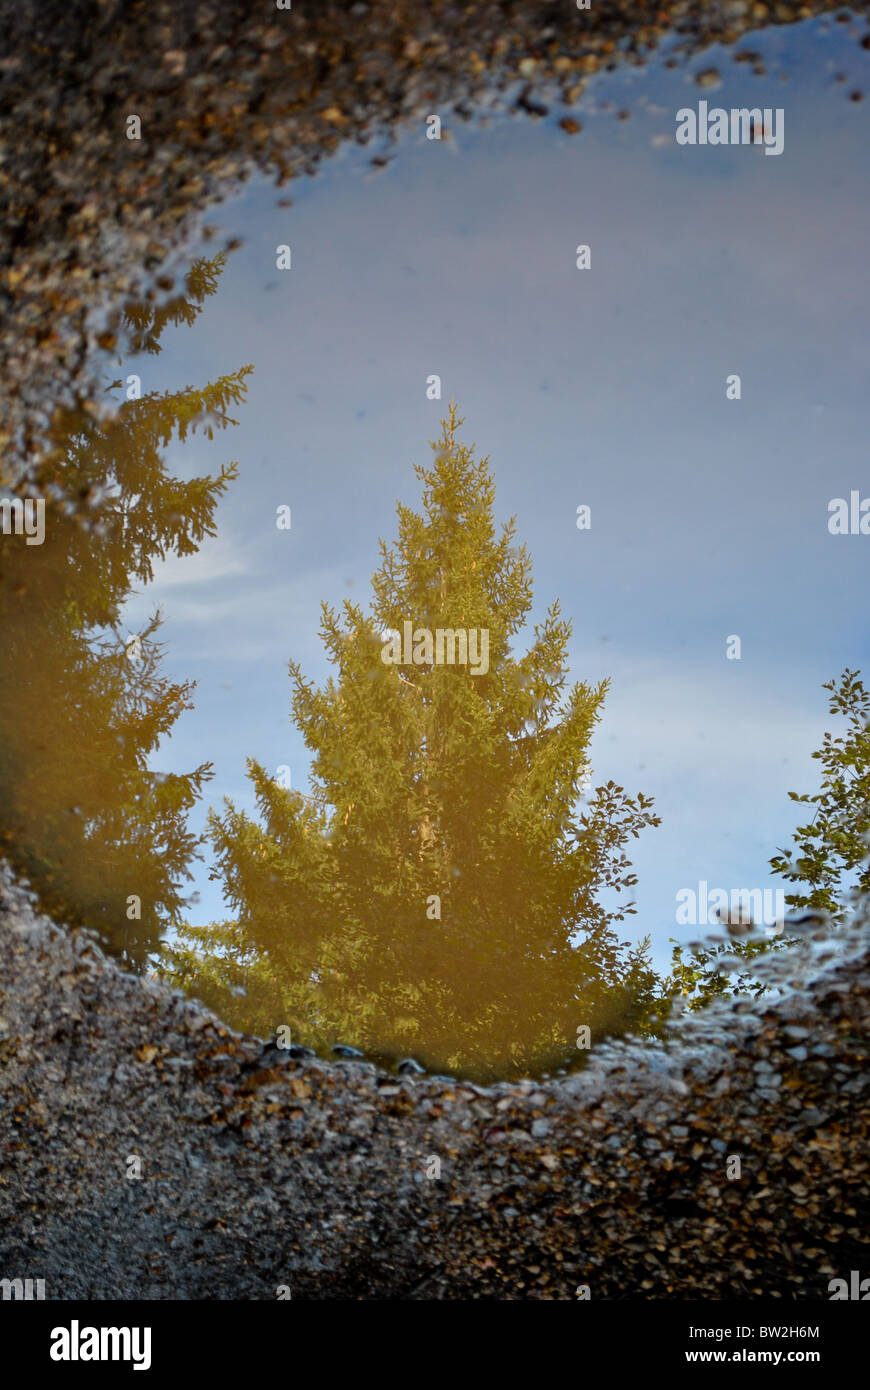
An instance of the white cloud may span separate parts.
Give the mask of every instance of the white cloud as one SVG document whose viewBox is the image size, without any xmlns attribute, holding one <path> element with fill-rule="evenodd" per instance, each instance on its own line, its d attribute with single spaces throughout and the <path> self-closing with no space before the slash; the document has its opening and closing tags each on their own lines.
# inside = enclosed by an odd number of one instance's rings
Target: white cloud
<svg viewBox="0 0 870 1390">
<path fill-rule="evenodd" d="M 167 589 L 213 583 L 224 578 L 239 576 L 248 572 L 248 563 L 228 535 L 224 534 L 204 540 L 195 554 L 182 557 L 172 553 L 155 566 L 154 580 L 147 587 L 144 592 L 152 601 Z"/>
</svg>

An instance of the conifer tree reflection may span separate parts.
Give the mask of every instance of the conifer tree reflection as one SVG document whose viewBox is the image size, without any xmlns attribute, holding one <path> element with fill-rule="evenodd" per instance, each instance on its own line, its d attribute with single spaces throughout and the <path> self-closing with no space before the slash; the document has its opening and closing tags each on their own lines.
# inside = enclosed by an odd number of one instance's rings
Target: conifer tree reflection
<svg viewBox="0 0 870 1390">
<path fill-rule="evenodd" d="M 416 470 L 423 485 L 423 514 L 398 506 L 399 542 L 382 546 L 371 616 L 347 602 L 341 615 L 324 606 L 321 636 L 336 674 L 318 691 L 291 662 L 293 716 L 312 754 L 312 796 L 284 788 L 259 764 L 248 764 L 261 818 L 253 820 L 230 803 L 209 822 L 225 893 L 239 914 L 235 922 L 184 930 L 168 961 L 174 976 L 237 1023 L 267 1033 L 286 1023 L 302 1041 L 355 1043 L 385 1056 L 413 1053 L 419 1060 L 480 1076 L 526 1070 L 577 1052 L 577 1027 L 591 1027 L 598 1042 L 606 1032 L 646 1026 L 658 985 L 645 948 L 621 942 L 613 927 L 626 911 L 602 907 L 602 890 L 630 889 L 636 881 L 623 848 L 631 837 L 658 821 L 646 796 L 630 797 L 611 781 L 582 801 L 581 784 L 589 769 L 588 748 L 608 684 L 567 686 L 569 628 L 556 603 L 535 630 L 530 651 L 514 656 L 510 645 L 525 624 L 532 601 L 530 556 L 513 544 L 513 523 L 498 532 L 493 514 L 495 488 L 491 472 L 456 435 L 460 423 L 452 407 L 431 468 Z M 384 630 L 401 630 L 409 618 L 414 629 L 488 632 L 488 666 L 437 661 L 421 639 L 419 659 L 401 667 L 384 662 Z"/>
<path fill-rule="evenodd" d="M 120 399 L 120 381 L 106 389 L 117 409 L 109 415 L 85 407 L 58 413 L 57 446 L 39 465 L 25 492 L 45 500 L 45 538 L 42 546 L 27 546 L 19 536 L 0 537 L 0 629 L 4 639 L 0 673 L 0 849 L 16 869 L 30 879 L 44 907 L 73 924 L 95 927 L 128 962 L 140 965 L 185 904 L 181 891 L 199 842 L 187 827 L 187 815 L 212 771 L 208 762 L 184 774 L 150 770 L 149 760 L 182 711 L 191 707 L 192 683 L 171 681 L 162 674 L 158 613 L 132 643 L 121 622 L 121 608 L 136 584 L 148 584 L 159 558 L 194 554 L 204 537 L 215 535 L 214 508 L 239 468 L 231 462 L 217 474 L 185 481 L 169 473 L 163 454 L 169 444 L 201 428 L 210 436 L 236 422 L 230 412 L 243 401 L 249 365 L 197 389 L 145 393 L 140 399 Z M 131 350 L 157 353 L 165 327 L 193 322 L 217 286 L 225 257 L 197 260 L 185 278 L 183 291 L 168 300 L 132 299 L 123 307 L 119 324 Z"/>
</svg>

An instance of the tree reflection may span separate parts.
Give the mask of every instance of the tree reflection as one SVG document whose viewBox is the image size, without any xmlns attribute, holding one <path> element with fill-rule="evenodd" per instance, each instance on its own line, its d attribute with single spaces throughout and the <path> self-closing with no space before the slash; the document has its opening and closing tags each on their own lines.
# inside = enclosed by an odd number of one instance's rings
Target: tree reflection
<svg viewBox="0 0 870 1390">
<path fill-rule="evenodd" d="M 59 413 L 55 449 L 40 462 L 28 487 L 12 493 L 44 502 L 45 538 L 39 546 L 14 533 L 0 536 L 0 629 L 4 638 L 0 674 L 0 847 L 15 869 L 29 878 L 44 908 L 72 924 L 96 928 L 130 964 L 140 964 L 186 903 L 181 891 L 200 842 L 187 827 L 188 814 L 212 771 L 208 762 L 184 774 L 153 772 L 148 761 L 183 710 L 190 708 L 193 683 L 173 681 L 161 673 L 160 613 L 131 641 L 121 622 L 122 606 L 139 585 L 151 581 L 156 560 L 194 554 L 205 537 L 215 535 L 214 509 L 239 467 L 230 462 L 216 475 L 183 480 L 169 472 L 163 453 L 171 443 L 201 429 L 209 435 L 236 422 L 230 412 L 244 400 L 251 366 L 245 366 L 202 387 L 122 399 L 120 380 L 106 388 L 115 409 L 108 415 L 88 405 Z M 122 308 L 120 323 L 129 350 L 157 354 L 165 327 L 192 323 L 217 285 L 226 260 L 223 254 L 194 262 L 185 278 L 183 291 L 164 301 L 131 298 Z"/>
</svg>

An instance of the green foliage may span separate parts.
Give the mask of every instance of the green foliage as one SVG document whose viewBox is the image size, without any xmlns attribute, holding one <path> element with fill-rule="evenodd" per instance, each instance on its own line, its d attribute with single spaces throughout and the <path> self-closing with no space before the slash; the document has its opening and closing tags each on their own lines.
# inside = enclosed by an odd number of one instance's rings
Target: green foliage
<svg viewBox="0 0 870 1390">
<path fill-rule="evenodd" d="M 261 1036 L 268 1036 L 280 1022 L 284 1022 L 284 996 L 269 956 L 253 947 L 237 921 L 222 921 L 203 926 L 179 925 L 175 942 L 162 944 L 159 965 L 163 977 L 197 998 L 230 1026 Z"/>
<path fill-rule="evenodd" d="M 786 894 L 786 902 L 793 910 L 817 910 L 828 914 L 833 925 L 845 919 L 851 893 L 870 891 L 870 861 L 868 857 L 868 833 L 870 829 L 870 698 L 859 678 L 860 673 L 847 668 L 837 681 L 825 682 L 823 688 L 830 691 L 829 712 L 846 718 L 846 729 L 838 738 L 826 731 L 822 747 L 811 755 L 822 763 L 821 789 L 815 795 L 788 793 L 792 801 L 816 807 L 811 820 L 794 831 L 795 851 L 781 850 L 769 861 L 774 871 L 805 890 Z M 788 949 L 795 944 L 795 937 L 784 936 L 755 941 L 738 941 L 721 945 L 697 946 L 684 957 L 684 948 L 674 941 L 671 972 L 665 993 L 684 997 L 690 1009 L 700 1009 L 716 996 L 752 995 L 759 998 L 766 990 L 753 973 L 751 963 L 759 954 Z M 740 960 L 739 968 L 723 968 L 723 961 Z M 860 870 L 850 881 L 846 876 Z"/>
<path fill-rule="evenodd" d="M 571 1054 L 580 1024 L 592 1026 L 593 1036 L 647 1026 L 657 987 L 646 950 L 621 943 L 612 928 L 633 906 L 608 912 L 599 901 L 603 889 L 625 892 L 636 884 L 624 847 L 645 827 L 658 824 L 649 799 L 607 782 L 583 804 L 580 783 L 589 770 L 588 747 L 608 685 L 567 684 L 569 625 L 553 604 L 524 655 L 511 654 L 532 603 L 531 566 L 525 547 L 515 547 L 513 520 L 497 533 L 493 517 L 494 485 L 488 464 L 455 438 L 459 422 L 452 405 L 430 469 L 415 469 L 423 487 L 423 513 L 398 505 L 398 543 L 382 546 L 370 615 L 346 601 L 341 615 L 324 604 L 321 635 L 336 674 L 318 691 L 291 662 L 293 716 L 311 752 L 312 796 L 281 788 L 258 763 L 248 763 L 261 821 L 253 821 L 230 804 L 210 817 L 210 831 L 227 897 L 239 914 L 232 937 L 280 987 L 281 1005 L 270 1026 L 285 1023 L 312 1042 L 343 1040 L 479 1075 L 517 1071 Z M 487 629 L 491 649 L 487 674 L 432 661 L 400 667 L 382 661 L 384 630 L 401 630 L 405 619 L 422 629 Z M 194 958 L 186 963 L 217 989 L 227 977 L 223 937 L 215 936 L 213 951 L 188 932 L 181 937 Z"/>
<path fill-rule="evenodd" d="M 180 887 L 199 842 L 187 829 L 187 816 L 211 772 L 209 763 L 182 774 L 152 772 L 148 761 L 181 712 L 191 707 L 192 684 L 172 682 L 160 674 L 159 613 L 140 636 L 140 659 L 133 660 L 119 619 L 135 582 L 148 583 L 156 560 L 195 553 L 202 539 L 213 534 L 216 503 L 238 471 L 231 463 L 216 476 L 182 481 L 168 473 L 162 453 L 173 438 L 235 424 L 229 411 L 243 399 L 248 366 L 200 389 L 151 393 L 136 400 L 124 400 L 107 416 L 88 409 L 60 412 L 57 450 L 40 464 L 26 494 L 45 499 L 45 541 L 29 548 L 21 537 L 4 537 L 0 554 L 0 622 L 5 650 L 0 679 L 0 844 L 6 857 L 35 885 L 44 907 L 72 923 L 94 927 L 131 963 L 141 963 L 168 922 L 175 920 L 185 903 Z M 192 321 L 222 266 L 222 259 L 195 264 L 187 279 L 187 296 L 165 315 L 146 303 L 139 316 L 140 327 L 150 325 L 149 350 L 157 351 L 159 334 L 168 322 Z M 126 900 L 134 895 L 141 900 L 141 919 L 129 919 Z"/>
<path fill-rule="evenodd" d="M 870 860 L 867 856 L 870 830 L 870 697 L 859 677 L 860 673 L 847 668 L 839 678 L 825 683 L 822 687 L 830 691 L 829 711 L 846 719 L 846 728 L 837 738 L 826 731 L 822 747 L 811 755 L 822 764 L 821 789 L 813 795 L 788 793 L 792 801 L 816 807 L 810 821 L 796 828 L 793 850 L 780 849 L 770 861 L 773 870 L 790 882 L 799 885 L 801 890 L 785 895 L 788 906 L 798 909 L 822 909 L 840 922 L 844 918 L 850 893 L 870 891 Z"/>
<path fill-rule="evenodd" d="M 703 1009 L 712 1000 L 718 997 L 749 996 L 760 998 L 767 989 L 753 973 L 751 963 L 759 955 L 772 950 L 786 949 L 794 943 L 792 938 L 775 938 L 733 942 L 697 944 L 689 950 L 671 938 L 672 950 L 671 973 L 664 986 L 663 1000 L 682 999 L 686 1007 L 692 1011 Z"/>
</svg>

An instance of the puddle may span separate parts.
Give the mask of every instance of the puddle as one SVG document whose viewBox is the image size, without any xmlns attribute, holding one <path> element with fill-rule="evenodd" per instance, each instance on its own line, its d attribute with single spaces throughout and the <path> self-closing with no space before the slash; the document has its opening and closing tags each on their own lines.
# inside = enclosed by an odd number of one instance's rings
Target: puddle
<svg viewBox="0 0 870 1390">
<path fill-rule="evenodd" d="M 696 937 L 699 923 L 677 921 L 679 894 L 787 888 L 768 863 L 797 825 L 788 792 L 816 790 L 814 752 L 831 723 L 822 682 L 865 663 L 867 560 L 859 500 L 870 495 L 861 407 L 866 396 L 868 64 L 863 22 L 828 18 L 761 32 L 670 69 L 667 58 L 596 78 L 573 108 L 518 86 L 484 121 L 444 113 L 439 140 L 426 123 L 393 143 L 344 146 L 316 177 L 279 190 L 260 177 L 218 212 L 186 286 L 174 264 L 158 270 L 153 302 L 130 302 L 106 367 L 106 401 L 126 402 L 118 423 L 77 416 L 47 477 L 45 542 L 3 538 L 3 627 L 14 658 L 2 679 L 5 835 L 55 911 L 70 903 L 143 963 L 161 931 L 222 922 L 214 940 L 232 959 L 219 988 L 196 979 L 188 956 L 178 976 L 249 1030 L 321 1043 L 337 1036 L 376 1051 L 451 1059 L 450 990 L 461 995 L 470 1058 L 563 1054 L 578 1027 L 633 1027 L 647 1006 L 638 961 L 615 944 L 651 936 L 654 969 L 667 972 L 671 937 Z M 452 398 L 464 420 L 455 437 L 490 459 L 497 526 L 513 516 L 531 562 L 535 597 L 511 641 L 525 652 L 555 599 L 574 628 L 564 647 L 569 681 L 611 682 L 589 748 L 587 808 L 603 783 L 652 797 L 661 822 L 625 845 L 638 881 L 616 894 L 614 865 L 578 918 L 607 938 L 589 952 L 582 1007 L 565 997 L 564 938 L 551 924 L 566 879 L 535 859 L 534 836 L 517 835 L 517 861 L 505 854 L 494 732 L 467 734 L 472 705 L 445 703 L 437 788 L 420 761 L 396 824 L 378 812 L 375 862 L 364 799 L 385 797 L 415 723 L 408 709 L 423 686 L 347 710 L 367 736 L 331 743 L 319 769 L 342 794 L 318 856 L 301 844 L 324 830 L 311 750 L 290 719 L 290 659 L 314 690 L 335 674 L 320 639 L 321 603 L 369 608 L 379 540 L 396 541 L 396 503 L 421 510 L 416 464 L 428 469 Z M 759 108 L 778 117 L 781 153 L 763 145 L 677 145 L 678 111 Z M 365 665 L 336 711 L 301 703 L 313 738 L 335 730 L 364 681 L 441 679 L 435 665 Z M 227 885 L 247 900 L 272 957 L 253 961 L 223 895 Z M 245 765 L 249 758 L 273 780 L 268 838 Z M 485 629 L 474 587 L 439 626 Z M 213 807 L 228 880 L 216 872 L 213 847 L 188 859 Z M 52 507 L 52 481 L 87 499 L 91 523 Z M 509 585 L 493 610 L 490 691 L 498 686 L 498 622 L 511 614 Z M 489 795 L 496 851 L 466 832 Z M 831 534 L 831 503 L 841 497 L 857 518 L 856 534 Z M 517 698 L 512 737 L 533 734 L 534 708 Z M 438 798 L 454 850 L 436 862 Z M 542 935 L 530 945 L 521 908 L 533 903 Z M 637 915 L 607 920 L 634 898 Z"/>
</svg>

